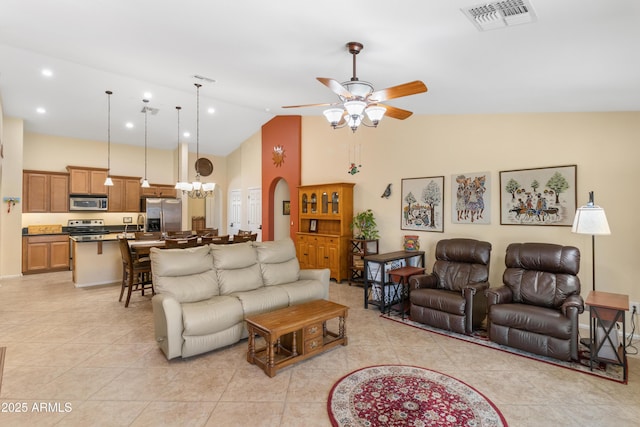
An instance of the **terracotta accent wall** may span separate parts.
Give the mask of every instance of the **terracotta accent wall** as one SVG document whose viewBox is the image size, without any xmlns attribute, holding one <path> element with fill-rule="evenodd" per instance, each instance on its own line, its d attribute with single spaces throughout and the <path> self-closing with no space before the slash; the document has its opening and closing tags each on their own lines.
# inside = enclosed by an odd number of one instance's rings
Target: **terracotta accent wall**
<svg viewBox="0 0 640 427">
<path fill-rule="evenodd" d="M 295 239 L 295 234 L 298 230 L 298 203 L 297 188 L 301 183 L 301 116 L 276 116 L 262 127 L 262 241 L 273 240 L 274 236 L 274 190 L 280 179 L 284 179 L 288 184 L 290 192 L 290 236 Z M 284 158 L 280 165 L 274 163 L 274 148 L 279 146 L 284 149 Z"/>
</svg>

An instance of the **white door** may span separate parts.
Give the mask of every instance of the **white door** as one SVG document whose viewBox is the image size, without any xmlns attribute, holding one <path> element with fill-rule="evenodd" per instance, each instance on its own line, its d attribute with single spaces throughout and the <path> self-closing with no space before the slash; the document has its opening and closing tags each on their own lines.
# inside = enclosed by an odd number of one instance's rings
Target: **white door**
<svg viewBox="0 0 640 427">
<path fill-rule="evenodd" d="M 242 206 L 241 199 L 241 190 L 231 190 L 229 197 L 229 210 L 228 215 L 229 223 L 228 234 L 231 236 L 237 234 L 241 226 L 241 210 Z"/>
<path fill-rule="evenodd" d="M 248 215 L 247 216 L 248 226 L 252 233 L 258 233 L 257 240 L 261 242 L 262 219 L 261 188 L 250 188 L 249 191 Z"/>
</svg>

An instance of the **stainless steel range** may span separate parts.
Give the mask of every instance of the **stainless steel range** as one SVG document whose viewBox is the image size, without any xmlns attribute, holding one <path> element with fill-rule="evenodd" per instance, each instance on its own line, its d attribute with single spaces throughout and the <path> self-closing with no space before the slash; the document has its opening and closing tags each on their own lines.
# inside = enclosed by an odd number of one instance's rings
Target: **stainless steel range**
<svg viewBox="0 0 640 427">
<path fill-rule="evenodd" d="M 75 219 L 73 220 L 68 220 L 67 229 L 70 235 L 75 237 L 77 241 L 81 241 L 102 240 L 104 235 L 108 234 L 111 232 L 105 227 L 103 219 Z"/>
</svg>

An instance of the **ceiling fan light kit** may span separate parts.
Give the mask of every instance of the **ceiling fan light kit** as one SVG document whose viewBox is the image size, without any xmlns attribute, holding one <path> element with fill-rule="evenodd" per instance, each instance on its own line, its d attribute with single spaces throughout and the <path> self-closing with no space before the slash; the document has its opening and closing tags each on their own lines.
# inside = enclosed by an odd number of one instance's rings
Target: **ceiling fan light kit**
<svg viewBox="0 0 640 427">
<path fill-rule="evenodd" d="M 412 112 L 391 106 L 380 104 L 382 101 L 411 95 L 428 91 L 426 85 L 420 81 L 415 81 L 376 91 L 371 83 L 359 80 L 356 74 L 356 55 L 364 48 L 363 44 L 356 42 L 350 42 L 345 45 L 353 58 L 353 75 L 349 81 L 341 83 L 333 79 L 318 77 L 317 80 L 326 86 L 338 96 L 341 102 L 337 103 L 288 106 L 282 108 L 293 108 L 317 106 L 325 106 L 332 107 L 323 111 L 323 114 L 331 126 L 336 129 L 348 126 L 354 133 L 361 124 L 368 127 L 377 127 L 380 122 L 385 115 L 396 119 L 403 120 L 411 116 Z"/>
</svg>

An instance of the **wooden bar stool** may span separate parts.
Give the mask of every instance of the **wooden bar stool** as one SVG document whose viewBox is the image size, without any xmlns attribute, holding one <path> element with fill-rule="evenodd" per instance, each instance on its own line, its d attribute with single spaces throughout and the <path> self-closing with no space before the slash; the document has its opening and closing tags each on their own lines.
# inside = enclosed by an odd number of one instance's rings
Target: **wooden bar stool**
<svg viewBox="0 0 640 427">
<path fill-rule="evenodd" d="M 412 275 L 424 274 L 426 268 L 409 266 L 403 267 L 391 270 L 388 273 L 392 282 L 399 284 L 400 300 L 400 309 L 402 317 L 404 321 L 406 309 L 404 301 L 410 301 L 410 294 L 409 280 Z M 398 278 L 395 281 L 394 278 Z M 405 285 L 406 287 L 406 293 L 405 290 Z"/>
</svg>

